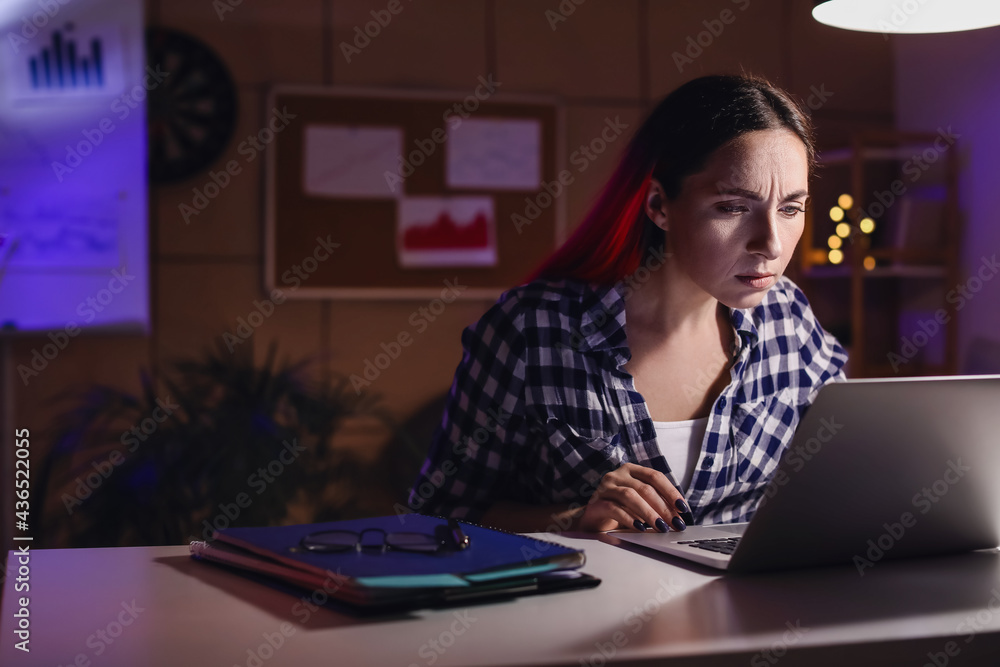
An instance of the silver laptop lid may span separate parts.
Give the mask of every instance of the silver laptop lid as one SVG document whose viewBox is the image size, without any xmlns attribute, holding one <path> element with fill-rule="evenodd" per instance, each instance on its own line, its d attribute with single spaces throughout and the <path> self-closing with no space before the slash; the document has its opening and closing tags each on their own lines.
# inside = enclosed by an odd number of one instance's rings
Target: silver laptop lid
<svg viewBox="0 0 1000 667">
<path fill-rule="evenodd" d="M 956 552 L 1000 545 L 1000 375 L 851 380 L 824 386 L 799 425 L 729 565 L 729 571 L 753 571 L 826 564 L 853 562 L 861 575 L 885 559 Z"/>
</svg>

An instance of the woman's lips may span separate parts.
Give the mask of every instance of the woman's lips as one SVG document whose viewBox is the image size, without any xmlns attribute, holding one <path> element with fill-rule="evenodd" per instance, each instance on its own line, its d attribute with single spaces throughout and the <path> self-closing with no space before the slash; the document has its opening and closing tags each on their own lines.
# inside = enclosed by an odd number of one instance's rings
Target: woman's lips
<svg viewBox="0 0 1000 667">
<path fill-rule="evenodd" d="M 736 276 L 741 282 L 749 287 L 756 289 L 760 289 L 769 288 L 774 282 L 775 278 L 773 274 L 749 274 Z"/>
</svg>

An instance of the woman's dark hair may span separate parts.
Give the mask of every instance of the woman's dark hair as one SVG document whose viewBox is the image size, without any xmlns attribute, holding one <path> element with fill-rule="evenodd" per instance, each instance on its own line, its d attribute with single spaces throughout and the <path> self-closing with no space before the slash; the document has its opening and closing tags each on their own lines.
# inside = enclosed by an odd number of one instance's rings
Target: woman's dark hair
<svg viewBox="0 0 1000 667">
<path fill-rule="evenodd" d="M 594 205 L 571 237 L 541 264 L 527 280 L 572 278 L 611 285 L 636 271 L 649 249 L 664 245 L 664 232 L 644 215 L 645 196 L 651 179 L 656 178 L 662 185 L 669 201 L 679 197 L 685 177 L 702 170 L 712 152 L 742 135 L 757 130 L 787 129 L 795 133 L 805 145 L 810 176 L 816 166 L 812 122 L 797 102 L 787 93 L 760 77 L 745 75 L 716 75 L 697 78 L 682 85 L 666 96 L 653 110 L 629 142 L 619 164 Z"/>
</svg>

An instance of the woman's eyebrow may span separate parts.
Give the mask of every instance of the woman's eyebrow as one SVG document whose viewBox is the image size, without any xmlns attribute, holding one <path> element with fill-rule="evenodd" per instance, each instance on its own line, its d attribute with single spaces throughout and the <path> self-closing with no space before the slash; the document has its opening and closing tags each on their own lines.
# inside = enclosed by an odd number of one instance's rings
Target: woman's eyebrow
<svg viewBox="0 0 1000 667">
<path fill-rule="evenodd" d="M 762 195 L 754 191 L 743 188 L 734 187 L 717 190 L 717 195 L 734 195 L 756 201 L 763 201 Z M 788 201 L 803 198 L 808 198 L 809 194 L 807 190 L 798 190 L 787 195 L 782 201 Z"/>
</svg>

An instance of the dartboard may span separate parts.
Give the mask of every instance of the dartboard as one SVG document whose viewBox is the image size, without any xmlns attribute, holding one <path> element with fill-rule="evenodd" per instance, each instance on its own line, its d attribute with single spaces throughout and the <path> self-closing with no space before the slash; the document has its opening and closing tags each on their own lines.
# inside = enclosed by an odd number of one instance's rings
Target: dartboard
<svg viewBox="0 0 1000 667">
<path fill-rule="evenodd" d="M 146 79 L 152 82 L 148 95 L 149 157 L 150 180 L 161 183 L 178 181 L 195 174 L 209 165 L 223 152 L 233 134 L 237 113 L 237 95 L 233 80 L 219 57 L 203 43 L 188 35 L 172 29 L 155 27 L 147 29 L 146 37 L 147 63 L 153 74 Z"/>
</svg>

